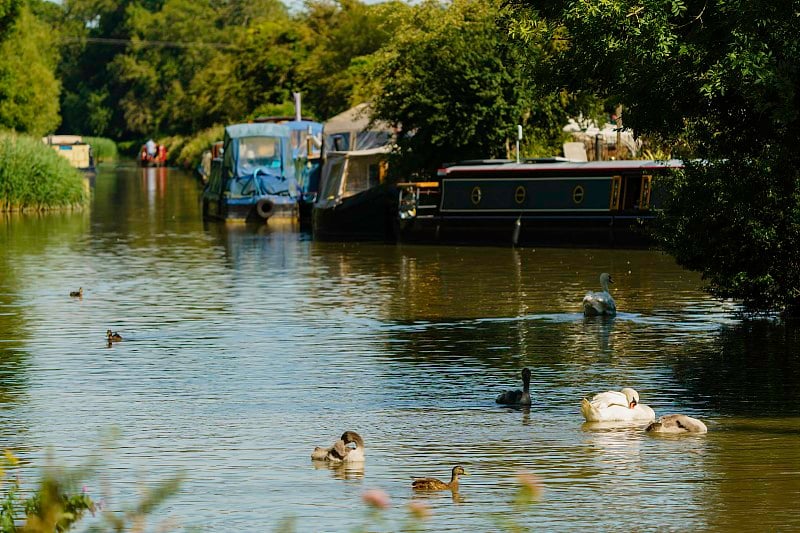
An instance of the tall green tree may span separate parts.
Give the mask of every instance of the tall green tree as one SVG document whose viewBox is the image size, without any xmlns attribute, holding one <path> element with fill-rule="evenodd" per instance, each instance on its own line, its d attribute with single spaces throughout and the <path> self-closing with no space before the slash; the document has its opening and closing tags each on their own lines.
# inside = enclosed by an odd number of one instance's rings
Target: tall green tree
<svg viewBox="0 0 800 533">
<path fill-rule="evenodd" d="M 4 39 L 0 44 L 0 57 L 4 58 L 0 65 L 0 126 L 31 134 L 37 136 L 53 131 L 60 121 L 59 110 L 59 98 L 60 84 L 55 75 L 57 60 L 57 43 L 53 42 L 53 35 L 48 26 L 35 17 L 27 4 L 22 6 L 17 17 L 9 28 Z"/>
<path fill-rule="evenodd" d="M 308 0 L 306 4 L 306 11 L 301 16 L 302 23 L 309 31 L 307 38 L 310 42 L 310 51 L 306 59 L 298 67 L 298 86 L 304 94 L 304 100 L 317 116 L 326 119 L 364 101 L 368 96 L 368 75 L 371 68 L 370 56 L 396 37 L 398 25 L 409 8 L 405 3 L 397 1 L 368 5 L 358 0 Z"/>
<path fill-rule="evenodd" d="M 714 294 L 741 299 L 752 310 L 800 311 L 800 248 L 796 245 L 800 232 L 800 154 L 795 146 L 800 134 L 800 44 L 796 38 L 800 2 L 796 0 L 605 0 L 599 3 L 586 0 L 560 0 L 522 3 L 535 7 L 547 22 L 549 36 L 559 42 L 560 52 L 552 60 L 553 78 L 565 87 L 590 89 L 625 104 L 624 123 L 640 133 L 652 134 L 668 143 L 689 145 L 689 155 L 703 159 L 703 164 L 691 164 L 669 183 L 669 197 L 660 229 L 660 242 L 681 264 L 700 271 Z"/>
<path fill-rule="evenodd" d="M 545 52 L 536 42 L 526 47 L 510 40 L 506 28 L 508 23 L 502 1 L 455 0 L 447 4 L 431 0 L 414 7 L 412 12 L 404 17 L 391 42 L 375 55 L 371 78 L 375 86 L 375 116 L 396 126 L 405 133 L 398 138 L 400 157 L 393 164 L 393 169 L 403 175 L 432 173 L 442 162 L 470 158 L 505 157 L 509 140 L 516 138 L 517 124 L 523 124 L 528 134 L 538 135 L 538 142 L 550 154 L 560 150 L 561 130 L 571 100 L 562 93 L 539 94 L 534 78 L 529 75 L 529 64 Z"/>
</svg>

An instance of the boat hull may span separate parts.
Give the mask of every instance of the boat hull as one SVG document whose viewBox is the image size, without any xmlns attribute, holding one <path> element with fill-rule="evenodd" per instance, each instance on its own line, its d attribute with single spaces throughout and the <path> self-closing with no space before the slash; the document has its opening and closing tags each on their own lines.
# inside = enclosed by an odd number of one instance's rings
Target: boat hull
<svg viewBox="0 0 800 533">
<path fill-rule="evenodd" d="M 247 199 L 247 201 L 228 201 L 224 199 L 220 201 L 206 197 L 203 198 L 203 215 L 205 219 L 220 220 L 231 222 L 264 223 L 271 219 L 288 218 L 295 219 L 298 215 L 298 207 L 297 200 L 293 198 L 265 196 L 257 199 Z"/>
<path fill-rule="evenodd" d="M 396 208 L 397 191 L 394 185 L 382 184 L 348 197 L 329 201 L 319 201 L 315 203 L 312 212 L 312 231 L 315 239 L 333 241 L 379 241 L 392 242 L 396 239 L 394 223 Z"/>
<path fill-rule="evenodd" d="M 635 248 L 646 247 L 652 243 L 646 225 L 656 217 L 658 196 L 652 189 L 658 174 L 680 167 L 680 162 L 631 161 L 577 163 L 573 162 L 521 163 L 489 160 L 441 168 L 435 181 L 399 184 L 397 216 L 397 231 L 400 242 L 563 247 L 616 247 Z"/>
</svg>

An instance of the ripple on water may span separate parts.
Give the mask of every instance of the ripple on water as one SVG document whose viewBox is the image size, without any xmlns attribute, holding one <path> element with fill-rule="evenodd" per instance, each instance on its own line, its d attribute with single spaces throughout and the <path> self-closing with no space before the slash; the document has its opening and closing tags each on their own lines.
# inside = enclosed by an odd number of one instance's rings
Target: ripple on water
<svg viewBox="0 0 800 533">
<path fill-rule="evenodd" d="M 645 251 L 463 248 L 315 242 L 292 228 L 230 227 L 201 223 L 194 179 L 170 170 L 162 184 L 156 175 L 129 168 L 99 175 L 90 216 L 9 226 L 0 236 L 5 253 L 0 270 L 0 430 L 6 443 L 34 465 L 43 464 L 50 448 L 61 461 L 76 464 L 96 449 L 111 426 L 119 428 L 100 473 L 117 509 L 135 500 L 141 488 L 180 471 L 187 475 L 182 489 L 156 514 L 210 530 L 273 530 L 282 517 L 295 517 L 298 530 L 350 531 L 368 523 L 361 495 L 368 487 L 384 489 L 394 502 L 386 514 L 386 530 L 404 528 L 407 503 L 421 500 L 434 511 L 425 530 L 500 531 L 504 520 L 540 530 L 728 530 L 795 529 L 800 450 L 796 416 L 798 363 L 792 355 L 799 333 L 787 326 L 741 322 L 733 305 L 711 299 L 698 290 L 701 281 L 661 254 Z M 583 396 L 631 385 L 658 414 L 681 412 L 707 421 L 708 435 L 660 439 L 644 433 L 642 425 L 602 427 L 584 425 L 578 407 Z M 308 457 L 314 445 L 330 445 L 346 429 L 359 431 L 367 443 L 364 469 L 313 465 Z M 579 313 L 582 294 L 595 287 L 599 271 L 613 272 L 617 317 L 586 319 Z M 457 463 L 468 469 L 459 493 L 413 494 L 411 476 L 447 477 Z M 520 386 L 519 370 L 532 368 L 530 410 L 495 405 L 497 393 Z M 539 501 L 521 508 L 513 505 L 521 471 L 531 473 L 543 488 Z M 104 331 L 119 331 L 125 339 L 108 348 Z M 67 297 L 81 285 L 85 290 L 82 300 Z"/>
</svg>

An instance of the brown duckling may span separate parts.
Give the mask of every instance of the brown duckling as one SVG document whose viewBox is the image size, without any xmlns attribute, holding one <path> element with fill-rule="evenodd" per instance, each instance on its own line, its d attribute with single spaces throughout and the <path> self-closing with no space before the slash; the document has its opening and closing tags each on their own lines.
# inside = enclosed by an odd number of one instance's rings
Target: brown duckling
<svg viewBox="0 0 800 533">
<path fill-rule="evenodd" d="M 75 297 L 82 298 L 83 294 L 83 290 L 81 286 L 78 291 L 70 291 L 69 295 L 71 296 L 69 297 Z"/>
<path fill-rule="evenodd" d="M 456 492 L 458 491 L 459 481 L 459 475 L 469 475 L 462 466 L 458 465 L 453 468 L 450 482 L 446 483 L 435 478 L 414 478 L 412 485 L 412 489 L 417 490 L 430 491 L 449 490 Z"/>
<path fill-rule="evenodd" d="M 530 386 L 531 372 L 527 367 L 522 369 L 523 390 L 517 390 L 502 392 L 496 399 L 496 403 L 508 405 L 531 405 Z"/>
<path fill-rule="evenodd" d="M 364 452 L 364 442 L 360 435 L 353 431 L 345 431 L 340 438 L 330 448 L 315 447 L 311 455 L 312 460 L 328 461 L 333 462 L 363 462 L 365 457 Z M 351 443 L 355 447 L 349 447 Z"/>
<path fill-rule="evenodd" d="M 122 336 L 117 333 L 118 332 L 113 332 L 109 329 L 106 334 L 109 343 L 114 342 L 118 342 L 123 340 Z"/>
</svg>

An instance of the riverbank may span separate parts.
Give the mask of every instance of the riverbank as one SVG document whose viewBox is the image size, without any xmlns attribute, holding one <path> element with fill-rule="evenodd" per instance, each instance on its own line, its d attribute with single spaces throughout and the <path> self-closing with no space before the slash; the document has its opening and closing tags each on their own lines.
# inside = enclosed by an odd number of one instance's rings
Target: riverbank
<svg viewBox="0 0 800 533">
<path fill-rule="evenodd" d="M 0 212 L 18 212 L 41 211 L 59 209 L 79 209 L 87 206 L 90 195 L 89 185 L 80 172 L 72 167 L 67 160 L 61 157 L 50 147 L 42 143 L 39 139 L 4 132 L 0 137 Z"/>
</svg>

